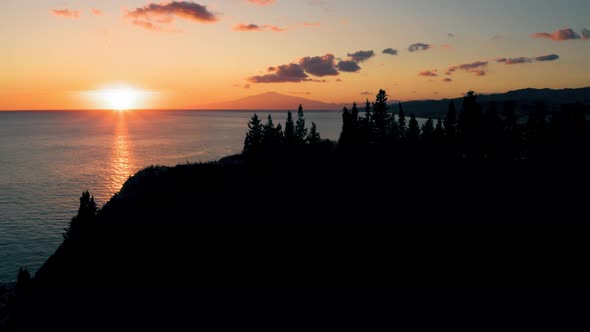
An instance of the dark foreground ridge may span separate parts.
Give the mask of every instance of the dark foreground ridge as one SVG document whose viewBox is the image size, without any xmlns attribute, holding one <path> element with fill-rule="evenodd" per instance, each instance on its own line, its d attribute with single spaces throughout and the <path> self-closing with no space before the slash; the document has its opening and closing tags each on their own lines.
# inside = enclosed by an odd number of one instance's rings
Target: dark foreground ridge
<svg viewBox="0 0 590 332">
<path fill-rule="evenodd" d="M 308 328 L 315 317 L 325 322 L 314 329 L 359 323 L 363 329 L 397 323 L 392 317 L 416 317 L 415 324 L 451 319 L 476 320 L 474 327 L 489 326 L 491 318 L 518 312 L 519 318 L 535 316 L 537 322 L 566 325 L 576 321 L 556 319 L 555 302 L 571 319 L 586 310 L 588 233 L 586 205 L 588 184 L 586 151 L 577 149 L 564 153 L 535 151 L 534 157 L 520 157 L 490 148 L 484 139 L 470 131 L 464 121 L 477 121 L 468 113 L 451 144 L 445 139 L 425 143 L 424 128 L 416 132 L 414 120 L 410 122 L 416 142 L 400 134 L 400 123 L 387 114 L 386 95 L 381 94 L 363 126 L 358 115 L 345 109 L 343 135 L 339 144 L 321 140 L 318 133 L 307 132 L 301 111 L 297 124 L 290 118 L 283 129 L 269 121 L 265 127 L 253 117 L 243 154 L 207 164 L 147 168 L 132 177 L 106 205 L 99 210 L 88 192 L 81 197 L 80 209 L 64 236 L 64 242 L 32 279 L 21 270 L 11 323 L 14 330 L 58 329 L 156 328 L 174 330 L 183 325 L 224 328 L 267 325 L 277 330 L 299 326 Z M 539 315 L 551 308 L 552 315 Z M 445 143 L 434 150 L 432 144 Z"/>
</svg>

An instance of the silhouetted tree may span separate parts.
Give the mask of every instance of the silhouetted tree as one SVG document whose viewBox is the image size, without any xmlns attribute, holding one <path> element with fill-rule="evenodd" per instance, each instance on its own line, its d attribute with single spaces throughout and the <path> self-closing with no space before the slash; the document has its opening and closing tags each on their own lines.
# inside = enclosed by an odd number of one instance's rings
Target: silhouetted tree
<svg viewBox="0 0 590 332">
<path fill-rule="evenodd" d="M 353 131 L 354 133 L 353 121 L 351 113 L 348 108 L 344 107 L 342 115 L 343 123 L 341 132 L 339 140 L 339 144 L 344 146 L 352 144 L 353 140 Z"/>
<path fill-rule="evenodd" d="M 407 141 L 411 143 L 413 143 L 417 142 L 420 136 L 420 130 L 419 125 L 414 114 L 411 114 L 407 132 Z"/>
<path fill-rule="evenodd" d="M 463 108 L 460 114 L 458 126 L 464 149 L 468 158 L 476 158 L 482 155 L 482 117 L 481 108 L 477 101 L 478 95 L 473 91 L 468 91 L 463 100 Z"/>
<path fill-rule="evenodd" d="M 315 123 L 316 122 L 312 122 L 312 125 L 309 133 L 307 138 L 307 142 L 311 145 L 313 145 L 321 143 L 321 137 L 318 131 L 317 132 L 317 127 Z"/>
<path fill-rule="evenodd" d="M 373 104 L 373 114 L 375 125 L 375 131 L 374 129 L 375 139 L 374 137 L 376 143 L 384 143 L 388 132 L 389 124 L 389 115 L 388 111 L 389 107 L 387 103 L 387 94 L 384 90 L 380 90 L 376 96 L 376 100 Z"/>
<path fill-rule="evenodd" d="M 281 144 L 282 126 L 275 127 L 273 123 L 272 117 L 269 113 L 267 123 L 263 127 L 263 135 L 262 144 L 266 146 L 277 145 Z"/>
<path fill-rule="evenodd" d="M 302 105 L 299 105 L 296 124 L 295 129 L 295 135 L 296 143 L 301 144 L 305 144 L 308 132 L 306 128 L 304 116 L 303 109 Z"/>
<path fill-rule="evenodd" d="M 351 139 L 353 144 L 358 144 L 360 141 L 360 137 L 361 125 L 359 115 L 359 111 L 356 102 L 354 102 L 351 111 Z"/>
<path fill-rule="evenodd" d="M 519 158 L 521 151 L 521 132 L 517 121 L 518 119 L 516 113 L 517 103 L 513 101 L 504 102 L 502 114 L 503 118 L 502 148 L 502 158 L 512 160 Z"/>
<path fill-rule="evenodd" d="M 442 141 L 445 135 L 445 131 L 443 125 L 443 121 L 440 119 L 442 118 L 438 118 L 434 131 L 433 135 L 436 140 L 440 142 L 441 141 Z"/>
<path fill-rule="evenodd" d="M 20 295 L 29 288 L 31 281 L 31 276 L 28 270 L 28 269 L 20 267 L 17 277 L 16 289 L 17 295 Z"/>
<path fill-rule="evenodd" d="M 84 191 L 80 199 L 80 206 L 77 215 L 73 218 L 69 224 L 69 227 L 65 229 L 66 233 L 62 234 L 65 240 L 70 240 L 77 237 L 80 233 L 84 232 L 84 230 L 94 219 L 98 211 L 98 207 L 93 198 L 88 191 Z"/>
<path fill-rule="evenodd" d="M 295 129 L 295 124 L 293 120 L 291 111 L 290 110 L 287 114 L 287 119 L 285 124 L 284 135 L 284 142 L 289 145 L 293 144 L 296 142 Z"/>
<path fill-rule="evenodd" d="M 454 102 L 450 100 L 448 111 L 444 121 L 444 127 L 446 136 L 452 138 L 456 137 L 457 131 L 457 114 Z"/>
<path fill-rule="evenodd" d="M 246 136 L 243 153 L 250 153 L 258 150 L 262 144 L 263 138 L 263 127 L 260 120 L 255 113 L 248 124 L 249 130 Z"/>
<path fill-rule="evenodd" d="M 430 117 L 424 124 L 422 127 L 422 136 L 423 140 L 427 142 L 431 142 L 434 136 L 434 131 L 435 131 L 434 127 L 434 123 L 432 119 Z"/>
<path fill-rule="evenodd" d="M 406 138 L 407 131 L 408 129 L 406 121 L 405 113 L 404 112 L 402 103 L 400 102 L 398 106 L 399 109 L 398 114 L 398 121 L 399 135 L 402 140 Z"/>
<path fill-rule="evenodd" d="M 483 134 L 484 136 L 483 141 L 485 149 L 485 152 L 490 159 L 497 159 L 499 151 L 501 149 L 499 143 L 501 139 L 502 133 L 502 121 L 497 111 L 497 104 L 493 101 L 489 103 L 488 107 L 484 116 L 483 125 Z"/>
</svg>

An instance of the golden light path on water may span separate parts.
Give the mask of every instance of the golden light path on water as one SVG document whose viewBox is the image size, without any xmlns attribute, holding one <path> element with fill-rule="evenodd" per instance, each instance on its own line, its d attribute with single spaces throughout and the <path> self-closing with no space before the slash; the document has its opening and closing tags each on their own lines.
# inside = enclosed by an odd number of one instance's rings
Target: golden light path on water
<svg viewBox="0 0 590 332">
<path fill-rule="evenodd" d="M 134 171 L 134 163 L 133 156 L 131 152 L 131 142 L 126 119 L 126 112 L 118 112 L 115 114 L 116 120 L 113 141 L 110 156 L 110 160 L 109 164 L 111 169 L 110 173 L 111 175 L 108 184 L 108 191 L 111 193 L 119 192 L 122 186 L 133 173 Z"/>
</svg>

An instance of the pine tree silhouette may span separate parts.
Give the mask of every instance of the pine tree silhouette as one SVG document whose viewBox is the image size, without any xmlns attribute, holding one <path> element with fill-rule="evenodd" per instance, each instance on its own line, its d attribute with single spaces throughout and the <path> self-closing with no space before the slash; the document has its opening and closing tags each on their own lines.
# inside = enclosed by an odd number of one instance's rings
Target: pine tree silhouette
<svg viewBox="0 0 590 332">
<path fill-rule="evenodd" d="M 306 142 L 307 135 L 308 131 L 306 128 L 304 116 L 303 109 L 302 105 L 299 105 L 297 117 L 298 117 L 295 128 L 295 139 L 297 144 L 305 144 Z"/>
<path fill-rule="evenodd" d="M 309 133 L 307 138 L 307 142 L 311 145 L 315 145 L 321 143 L 321 137 L 317 129 L 315 122 L 312 122 L 312 125 Z"/>
<path fill-rule="evenodd" d="M 408 129 L 406 121 L 405 113 L 404 112 L 402 103 L 400 102 L 398 105 L 398 119 L 399 135 L 402 140 L 406 138 L 407 131 Z"/>
<path fill-rule="evenodd" d="M 454 102 L 452 100 L 449 104 L 449 108 L 446 116 L 444 121 L 444 125 L 445 133 L 447 137 L 452 138 L 456 137 L 457 131 L 457 114 Z"/>
<path fill-rule="evenodd" d="M 388 131 L 390 118 L 388 112 L 389 107 L 387 103 L 388 98 L 387 94 L 384 90 L 380 90 L 376 96 L 376 100 L 373 104 L 373 114 L 375 125 L 375 143 L 384 143 L 386 139 Z"/>
<path fill-rule="evenodd" d="M 439 142 L 441 142 L 445 136 L 445 132 L 443 124 L 443 120 L 442 122 L 441 118 L 438 118 L 435 129 L 433 135 L 435 139 Z"/>
<path fill-rule="evenodd" d="M 424 124 L 422 127 L 422 137 L 424 141 L 431 142 L 434 136 L 434 130 L 435 132 L 433 120 L 430 117 Z"/>
<path fill-rule="evenodd" d="M 66 233 L 62 234 L 65 240 L 69 240 L 74 239 L 78 237 L 80 233 L 84 232 L 90 224 L 94 219 L 98 211 L 98 207 L 93 198 L 88 191 L 84 191 L 80 199 L 80 206 L 77 215 L 73 218 L 69 224 L 69 227 L 65 228 Z"/>
<path fill-rule="evenodd" d="M 411 114 L 407 132 L 407 141 L 411 143 L 413 143 L 417 142 L 420 136 L 420 130 L 419 125 L 414 114 Z"/>
<path fill-rule="evenodd" d="M 259 149 L 262 144 L 263 136 L 263 127 L 259 118 L 255 113 L 251 119 L 249 123 L 248 122 L 249 131 L 246 136 L 243 152 L 246 153 L 250 153 L 255 152 Z"/>
<path fill-rule="evenodd" d="M 285 123 L 284 136 L 284 141 L 287 145 L 291 145 L 295 143 L 296 142 L 295 129 L 295 124 L 293 120 L 291 111 L 288 111 L 287 115 L 287 119 Z"/>
<path fill-rule="evenodd" d="M 353 121 L 351 113 L 348 109 L 349 108 L 344 107 L 343 110 L 342 115 L 343 125 L 342 123 L 342 128 L 339 140 L 339 144 L 346 146 L 352 144 L 353 140 L 352 134 L 354 129 L 353 126 Z"/>
<path fill-rule="evenodd" d="M 263 133 L 262 144 L 266 146 L 270 146 L 273 145 L 275 146 L 280 144 L 281 143 L 281 139 L 279 135 L 280 135 L 282 130 L 280 131 L 279 131 L 281 127 L 275 127 L 273 123 L 272 117 L 269 113 L 267 122 L 263 127 Z"/>
</svg>

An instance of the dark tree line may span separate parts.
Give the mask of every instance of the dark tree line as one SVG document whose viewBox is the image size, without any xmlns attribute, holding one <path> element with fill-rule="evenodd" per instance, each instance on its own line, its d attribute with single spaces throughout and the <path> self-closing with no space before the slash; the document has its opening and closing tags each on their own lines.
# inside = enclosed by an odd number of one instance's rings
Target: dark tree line
<svg viewBox="0 0 590 332">
<path fill-rule="evenodd" d="M 478 102 L 478 95 L 472 91 L 466 92 L 459 112 L 453 101 L 450 101 L 446 117 L 435 119 L 429 118 L 421 127 L 413 113 L 407 119 L 402 102 L 397 105 L 397 113 L 388 102 L 388 94 L 381 89 L 373 102 L 366 101 L 364 114 L 360 115 L 358 106 L 355 102 L 350 109 L 344 108 L 342 114 L 343 123 L 338 145 L 340 151 L 358 151 L 368 147 L 386 147 L 393 156 L 397 151 L 405 157 L 409 151 L 415 156 L 434 157 L 457 160 L 532 160 L 562 157 L 586 158 L 587 152 L 585 148 L 590 141 L 590 125 L 585 117 L 584 108 L 579 104 L 562 105 L 560 110 L 551 114 L 547 114 L 544 103 L 538 102 L 535 111 L 530 114 L 527 121 L 520 121 L 516 113 L 517 104 L 511 100 L 500 105 L 494 102 L 484 106 Z M 288 147 L 322 143 L 321 137 L 314 122 L 309 130 L 307 130 L 302 107 L 300 104 L 296 122 L 289 111 L 284 130 L 280 123 L 275 126 L 270 115 L 264 125 L 256 114 L 251 119 L 249 123 L 244 148 L 246 154 L 264 150 L 270 147 Z"/>
<path fill-rule="evenodd" d="M 484 107 L 478 101 L 478 95 L 471 90 L 464 96 L 461 111 L 457 112 L 455 105 L 451 100 L 445 119 L 429 119 L 420 127 L 415 115 L 411 114 L 408 122 L 402 103 L 398 104 L 397 116 L 387 103 L 388 97 L 384 90 L 380 90 L 372 104 L 367 101 L 364 116 L 359 116 L 357 107 L 354 103 L 351 109 L 343 108 L 343 125 L 338 147 L 345 150 L 352 150 L 368 145 L 375 146 L 390 147 L 392 152 L 410 150 L 431 157 L 435 155 L 455 159 L 484 160 L 531 160 L 552 157 L 578 157 L 585 158 L 587 153 L 584 148 L 590 141 L 590 126 L 585 117 L 583 107 L 579 104 L 563 105 L 560 111 L 548 116 L 543 103 L 538 103 L 536 111 L 529 115 L 528 121 L 520 123 L 516 111 L 517 104 L 511 101 L 503 103 L 499 112 L 499 105 L 493 102 Z"/>
<path fill-rule="evenodd" d="M 249 130 L 246 135 L 243 152 L 247 154 L 257 153 L 269 149 L 275 149 L 281 146 L 286 147 L 321 144 L 322 140 L 317 128 L 316 124 L 312 122 L 310 130 L 307 128 L 302 105 L 299 105 L 296 122 L 293 119 L 292 111 L 287 113 L 287 118 L 284 129 L 280 123 L 275 126 L 271 114 L 268 115 L 267 121 L 264 125 L 256 113 L 254 114 L 248 124 Z"/>
</svg>

